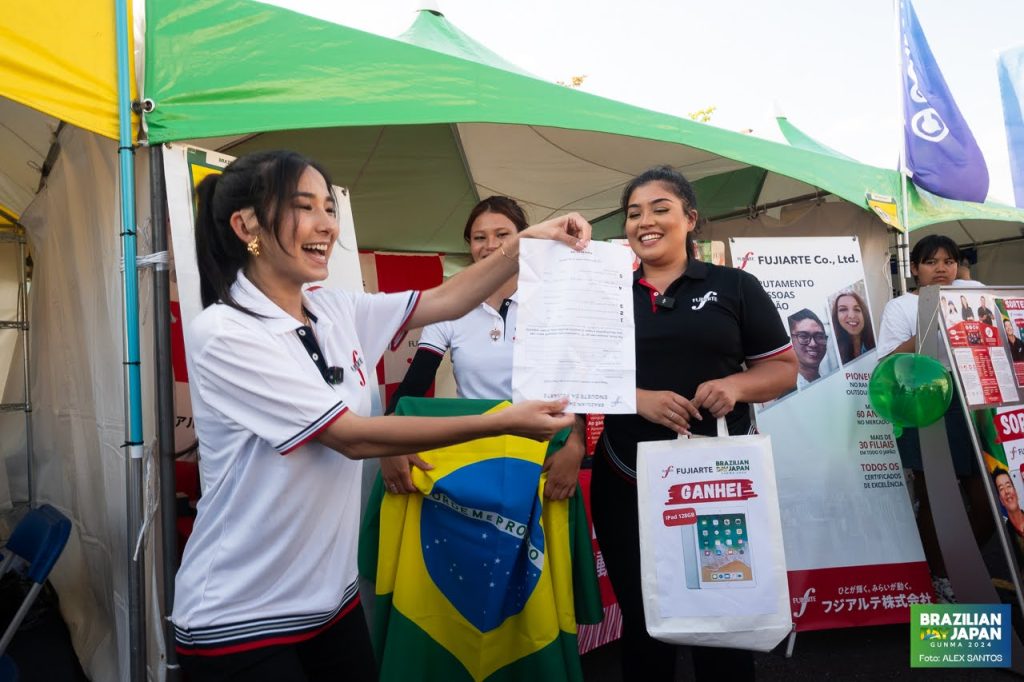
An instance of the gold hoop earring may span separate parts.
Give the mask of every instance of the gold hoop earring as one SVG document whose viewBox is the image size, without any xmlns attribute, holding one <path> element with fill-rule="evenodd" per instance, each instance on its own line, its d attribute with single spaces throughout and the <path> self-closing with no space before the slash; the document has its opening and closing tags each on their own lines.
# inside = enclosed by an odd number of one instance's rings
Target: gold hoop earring
<svg viewBox="0 0 1024 682">
<path fill-rule="evenodd" d="M 248 242 L 247 247 L 247 251 L 254 257 L 260 257 L 260 247 L 258 234 L 252 241 Z"/>
</svg>

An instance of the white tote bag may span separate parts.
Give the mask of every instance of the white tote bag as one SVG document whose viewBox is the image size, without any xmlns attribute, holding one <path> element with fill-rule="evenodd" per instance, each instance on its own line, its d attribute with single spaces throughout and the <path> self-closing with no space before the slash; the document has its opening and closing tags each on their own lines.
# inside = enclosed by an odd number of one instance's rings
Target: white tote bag
<svg viewBox="0 0 1024 682">
<path fill-rule="evenodd" d="M 647 630 L 652 637 L 669 643 L 770 651 L 792 630 L 787 574 L 778 499 L 770 439 L 767 435 L 728 436 L 724 419 L 718 419 L 719 436 L 638 443 L 637 476 L 640 526 L 641 576 Z"/>
</svg>

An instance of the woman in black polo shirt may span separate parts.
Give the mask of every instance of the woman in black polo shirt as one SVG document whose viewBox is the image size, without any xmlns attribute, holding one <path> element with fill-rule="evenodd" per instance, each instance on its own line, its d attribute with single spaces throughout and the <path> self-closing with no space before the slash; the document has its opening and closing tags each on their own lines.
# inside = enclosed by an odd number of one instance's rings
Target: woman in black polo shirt
<svg viewBox="0 0 1024 682">
<path fill-rule="evenodd" d="M 622 661 L 624 679 L 630 679 L 641 664 L 648 680 L 674 680 L 676 648 L 647 636 L 641 592 L 636 477 L 636 443 L 677 438 L 678 434 L 716 435 L 715 419 L 725 415 L 731 435 L 746 434 L 751 430 L 749 403 L 772 400 L 796 386 L 797 363 L 788 334 L 772 302 L 755 277 L 741 270 L 707 264 L 689 256 L 693 253 L 691 233 L 698 220 L 695 195 L 689 182 L 673 168 L 662 166 L 648 170 L 631 181 L 622 195 L 626 235 L 642 263 L 633 282 L 636 345 L 637 415 L 607 415 L 594 466 L 592 485 L 593 518 L 607 568 L 623 614 Z M 693 647 L 696 679 L 753 679 L 753 654 L 735 650 Z"/>
</svg>

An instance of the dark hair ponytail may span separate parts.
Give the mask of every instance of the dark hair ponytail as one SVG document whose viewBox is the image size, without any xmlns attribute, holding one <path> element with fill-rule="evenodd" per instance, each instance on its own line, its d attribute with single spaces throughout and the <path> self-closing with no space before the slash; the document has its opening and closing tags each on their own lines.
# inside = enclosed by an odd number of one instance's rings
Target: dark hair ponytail
<svg viewBox="0 0 1024 682">
<path fill-rule="evenodd" d="M 231 287 L 250 256 L 243 241 L 238 238 L 230 223 L 231 217 L 236 211 L 252 208 L 262 230 L 271 234 L 281 244 L 280 231 L 283 218 L 290 210 L 300 177 L 307 167 L 312 167 L 323 176 L 329 192 L 333 193 L 333 184 L 328 173 L 320 165 L 298 153 L 290 151 L 270 151 L 250 154 L 237 159 L 227 166 L 221 174 L 208 176 L 197 186 L 196 251 L 200 279 L 201 299 L 204 308 L 219 302 L 250 314 L 255 314 L 236 303 L 231 294 Z"/>
<path fill-rule="evenodd" d="M 197 261 L 200 278 L 201 301 L 204 308 L 221 301 L 238 308 L 230 294 L 230 289 L 236 278 L 238 270 L 244 266 L 247 257 L 246 246 L 236 235 L 230 225 L 230 213 L 226 223 L 219 225 L 214 212 L 214 199 L 220 178 L 220 174 L 212 174 L 203 179 L 196 189 L 197 201 L 197 215 L 195 232 Z"/>
</svg>

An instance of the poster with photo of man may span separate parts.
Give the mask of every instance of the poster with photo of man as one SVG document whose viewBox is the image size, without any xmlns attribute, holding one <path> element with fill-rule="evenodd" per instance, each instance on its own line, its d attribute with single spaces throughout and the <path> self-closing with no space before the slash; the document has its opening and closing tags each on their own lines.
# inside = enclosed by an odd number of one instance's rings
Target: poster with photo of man
<svg viewBox="0 0 1024 682">
<path fill-rule="evenodd" d="M 798 371 L 796 391 L 801 391 L 808 388 L 815 382 L 834 373 L 839 367 L 833 344 L 829 342 L 832 336 L 830 323 L 809 308 L 803 308 L 786 317 L 798 364 Z"/>
<path fill-rule="evenodd" d="M 860 241 L 852 237 L 734 238 L 729 243 L 732 265 L 758 278 L 788 330 L 798 362 L 797 388 L 777 401 L 755 406 L 757 429 L 771 436 L 779 496 L 794 621 L 798 630 L 907 622 L 909 600 L 931 600 L 932 588 L 890 424 L 875 414 L 868 399 L 868 382 L 877 362 L 874 337 L 875 321 L 867 295 Z M 870 600 L 847 602 L 850 594 L 877 597 L 877 607 Z"/>
</svg>

